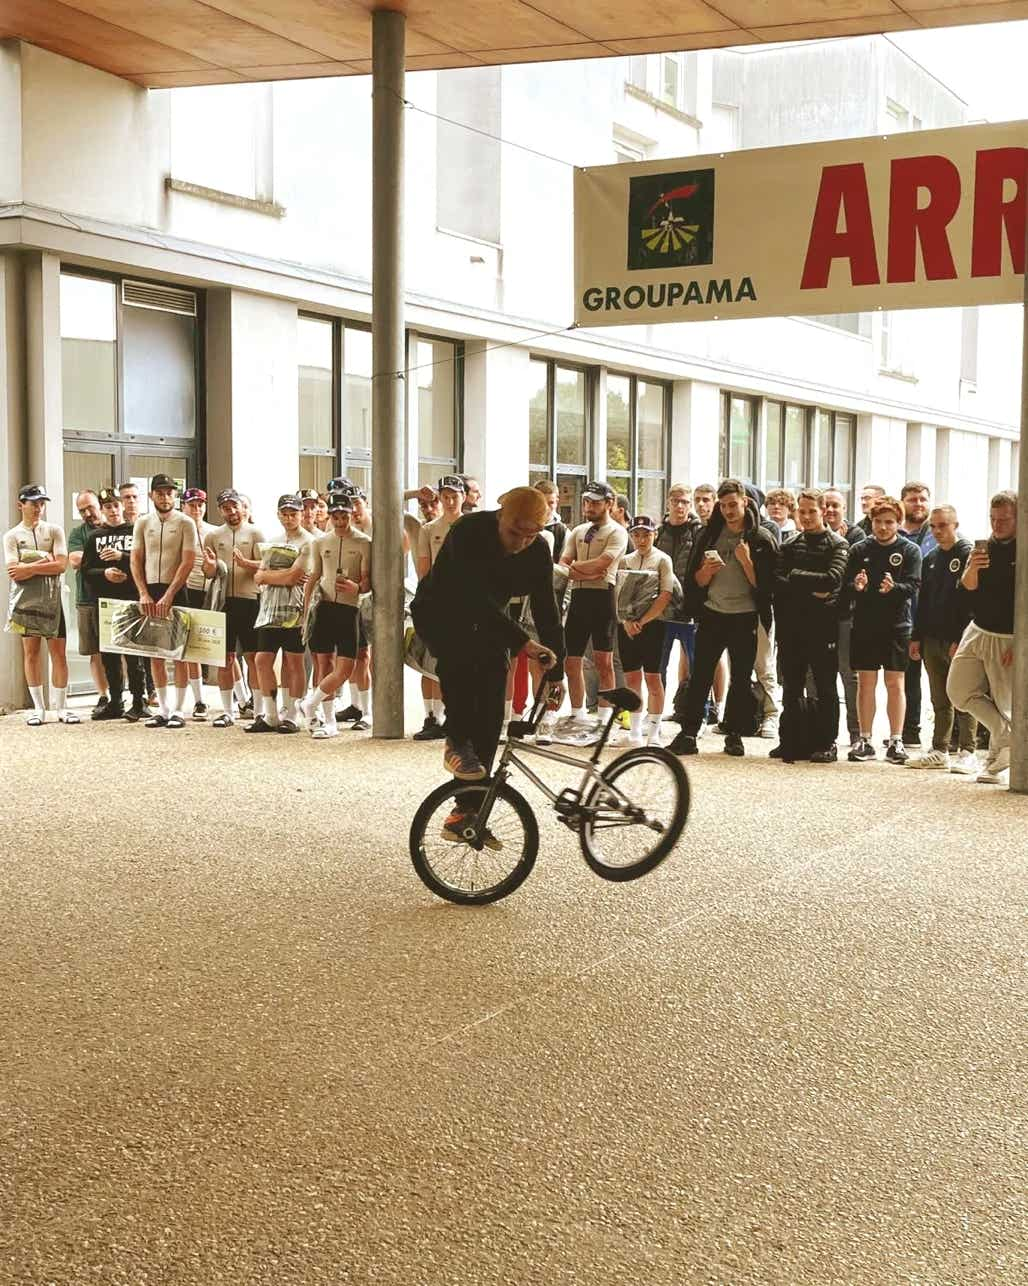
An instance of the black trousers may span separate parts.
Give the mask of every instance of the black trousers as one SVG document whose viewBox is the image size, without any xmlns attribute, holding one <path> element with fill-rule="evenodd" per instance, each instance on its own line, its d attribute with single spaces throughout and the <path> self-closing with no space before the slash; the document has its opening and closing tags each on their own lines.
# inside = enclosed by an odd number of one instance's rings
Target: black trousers
<svg viewBox="0 0 1028 1286">
<path fill-rule="evenodd" d="M 838 665 L 838 624 L 817 626 L 808 623 L 806 628 L 780 629 L 778 637 L 779 657 L 783 675 L 783 711 L 780 722 L 780 743 L 784 752 L 801 755 L 807 748 L 802 745 L 800 702 L 805 695 L 814 705 L 814 736 L 811 751 L 826 749 L 835 744 L 839 728 Z"/>
<path fill-rule="evenodd" d="M 130 692 L 134 701 L 142 705 L 146 695 L 146 672 L 143 657 L 137 655 L 101 652 L 101 659 L 109 687 L 110 701 L 115 707 L 123 703 L 123 662 L 127 670 Z"/>
<path fill-rule="evenodd" d="M 473 651 L 463 649 L 447 650 L 437 658 L 437 675 L 441 685 L 446 714 L 446 733 L 448 738 L 459 745 L 469 741 L 486 771 L 491 772 L 503 723 L 506 679 L 509 662 L 508 652 L 502 650 L 484 649 Z"/>
<path fill-rule="evenodd" d="M 698 733 L 716 668 L 723 653 L 728 650 L 730 665 L 730 682 L 725 708 L 724 725 L 728 732 L 743 735 L 751 731 L 752 698 L 750 684 L 756 656 L 758 616 L 756 612 L 731 614 L 714 612 L 704 606 L 698 618 L 693 671 L 691 677 L 682 718 L 682 732 L 694 738 Z"/>
<path fill-rule="evenodd" d="M 904 679 L 906 706 L 903 733 L 912 739 L 920 735 L 922 708 L 922 662 L 911 660 L 908 665 Z"/>
</svg>

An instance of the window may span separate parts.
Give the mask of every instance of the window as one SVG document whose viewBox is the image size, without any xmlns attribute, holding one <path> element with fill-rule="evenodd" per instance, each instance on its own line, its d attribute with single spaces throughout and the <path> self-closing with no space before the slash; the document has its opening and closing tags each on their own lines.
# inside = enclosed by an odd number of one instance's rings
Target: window
<svg viewBox="0 0 1028 1286">
<path fill-rule="evenodd" d="M 439 71 L 437 81 L 437 182 L 436 186 L 437 224 L 441 230 L 498 245 L 501 238 L 501 164 L 499 136 L 501 132 L 501 70 L 498 66 Z"/>
<path fill-rule="evenodd" d="M 589 402 L 589 379 L 587 371 L 540 359 L 532 359 L 530 363 L 529 406 L 529 480 L 531 484 L 544 479 L 553 479 L 559 488 L 558 509 L 565 523 L 577 523 L 580 519 L 582 493 L 589 469 L 589 452 L 592 438 Z"/>
<path fill-rule="evenodd" d="M 704 131 L 703 144 L 712 151 L 727 151 L 739 149 L 741 142 L 741 123 L 739 107 L 733 105 L 714 103 L 711 109 L 710 123 Z"/>
<path fill-rule="evenodd" d="M 629 58 L 628 75 L 627 79 L 629 84 L 644 92 L 648 91 L 648 77 L 649 59 L 643 54 Z"/>
<path fill-rule="evenodd" d="M 444 474 L 457 471 L 459 458 L 459 406 L 457 392 L 460 385 L 463 345 L 450 341 L 430 339 L 418 336 L 411 346 L 410 359 L 414 368 L 409 386 L 416 390 L 416 398 L 410 409 L 410 430 L 417 433 L 418 451 L 418 484 L 433 482 Z"/>
<path fill-rule="evenodd" d="M 627 375 L 609 374 L 607 378 L 607 450 L 606 471 L 607 481 L 616 491 L 629 495 L 629 512 L 647 514 L 659 521 L 663 513 L 667 481 L 667 426 L 669 399 L 667 385 Z"/>
<path fill-rule="evenodd" d="M 336 428 L 337 420 L 333 383 L 335 334 L 333 323 L 329 320 L 301 316 L 298 321 L 298 374 L 300 466 L 299 472 L 301 488 L 323 490 L 335 471 L 338 449 Z"/>
<path fill-rule="evenodd" d="M 678 108 L 680 104 L 681 94 L 681 65 L 678 59 L 673 55 L 664 55 L 662 59 L 662 72 L 661 95 L 662 101 L 673 107 Z"/>
<path fill-rule="evenodd" d="M 60 306 L 62 362 L 63 421 L 65 429 L 114 435 L 117 431 L 117 353 L 116 282 L 77 276 L 62 273 L 60 279 Z"/>
<path fill-rule="evenodd" d="M 979 311 L 977 307 L 966 307 L 962 311 L 960 379 L 973 387 L 977 384 L 978 372 L 979 328 Z"/>
<path fill-rule="evenodd" d="M 767 405 L 767 416 L 761 484 L 766 491 L 783 486 L 795 491 L 811 485 L 824 490 L 830 487 L 843 492 L 849 512 L 852 494 L 856 438 L 856 419 L 851 414 L 770 401 Z"/>
<path fill-rule="evenodd" d="M 757 417 L 757 403 L 755 399 L 727 392 L 723 394 L 720 452 L 722 476 L 752 481 L 756 473 Z"/>
</svg>

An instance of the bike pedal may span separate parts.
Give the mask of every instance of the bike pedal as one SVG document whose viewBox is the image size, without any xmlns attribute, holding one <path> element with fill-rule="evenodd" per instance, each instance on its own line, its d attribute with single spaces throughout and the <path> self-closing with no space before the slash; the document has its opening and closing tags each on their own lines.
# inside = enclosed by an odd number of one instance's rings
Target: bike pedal
<svg viewBox="0 0 1028 1286">
<path fill-rule="evenodd" d="M 573 788 L 566 788 L 559 793 L 554 803 L 554 807 L 557 814 L 562 820 L 566 820 L 579 809 L 581 799 L 580 792 Z"/>
<path fill-rule="evenodd" d="M 535 725 L 529 721 L 510 721 L 507 725 L 506 734 L 509 739 L 521 739 L 532 734 L 535 730 Z"/>
</svg>

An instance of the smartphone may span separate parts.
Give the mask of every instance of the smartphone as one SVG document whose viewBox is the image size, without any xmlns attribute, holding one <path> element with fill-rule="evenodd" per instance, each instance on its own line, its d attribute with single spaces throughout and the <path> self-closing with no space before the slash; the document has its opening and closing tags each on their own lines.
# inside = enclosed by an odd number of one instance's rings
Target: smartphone
<svg viewBox="0 0 1028 1286">
<path fill-rule="evenodd" d="M 977 539 L 974 543 L 974 551 L 980 553 L 988 553 L 988 539 Z"/>
<path fill-rule="evenodd" d="M 704 552 L 704 558 L 707 560 L 714 560 L 719 558 L 719 553 L 715 550 L 709 549 Z"/>
</svg>

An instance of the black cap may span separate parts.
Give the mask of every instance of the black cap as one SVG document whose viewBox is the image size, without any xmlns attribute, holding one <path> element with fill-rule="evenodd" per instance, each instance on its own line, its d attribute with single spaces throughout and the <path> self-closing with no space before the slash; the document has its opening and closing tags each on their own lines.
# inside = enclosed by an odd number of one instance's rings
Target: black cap
<svg viewBox="0 0 1028 1286">
<path fill-rule="evenodd" d="M 616 498 L 616 494 L 612 488 L 606 483 L 597 481 L 591 481 L 586 485 L 582 498 L 584 499 L 605 500 L 614 501 Z"/>
<path fill-rule="evenodd" d="M 328 511 L 330 514 L 334 512 L 353 512 L 352 497 L 344 491 L 337 491 L 329 493 L 328 500 Z"/>
<path fill-rule="evenodd" d="M 109 503 L 122 503 L 119 491 L 112 488 L 102 488 L 98 494 L 98 498 L 101 505 Z"/>
<path fill-rule="evenodd" d="M 21 488 L 18 494 L 18 499 L 20 503 L 32 501 L 49 501 L 51 498 L 47 493 L 44 487 L 38 484 L 27 484 Z"/>
<path fill-rule="evenodd" d="M 175 480 L 165 473 L 159 473 L 152 477 L 150 483 L 150 491 L 163 488 L 171 488 L 178 491 L 178 484 Z"/>
<path fill-rule="evenodd" d="M 219 506 L 229 502 L 239 502 L 241 499 L 240 493 L 230 486 L 221 490 L 217 495 L 217 502 Z"/>
<path fill-rule="evenodd" d="M 462 495 L 466 493 L 466 489 L 463 479 L 460 475 L 445 475 L 438 480 L 436 490 L 449 489 L 457 491 Z"/>
<path fill-rule="evenodd" d="M 342 492 L 353 495 L 357 489 L 356 485 L 348 478 L 344 476 L 339 476 L 329 480 L 327 487 L 327 493 L 338 492 Z"/>
<path fill-rule="evenodd" d="M 301 510 L 303 506 L 300 496 L 295 493 L 287 493 L 280 496 L 277 503 L 277 509 L 280 510 L 286 509 Z"/>
<path fill-rule="evenodd" d="M 641 530 L 655 532 L 657 528 L 654 519 L 648 516 L 638 515 L 628 523 L 628 531 Z"/>
</svg>

